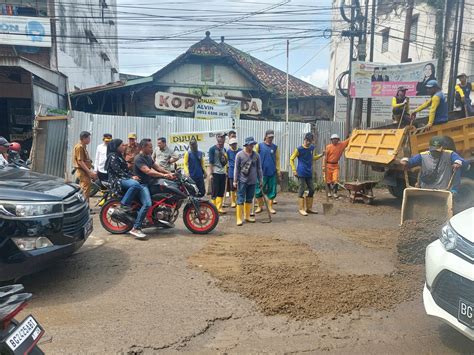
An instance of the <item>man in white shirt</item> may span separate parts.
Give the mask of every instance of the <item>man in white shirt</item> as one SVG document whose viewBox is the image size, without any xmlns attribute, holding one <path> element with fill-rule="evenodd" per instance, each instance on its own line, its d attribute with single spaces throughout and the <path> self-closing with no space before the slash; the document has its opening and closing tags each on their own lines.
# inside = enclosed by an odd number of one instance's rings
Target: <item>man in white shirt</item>
<svg viewBox="0 0 474 355">
<path fill-rule="evenodd" d="M 157 164 L 163 168 L 168 171 L 175 171 L 173 164 L 179 160 L 178 155 L 171 151 L 167 144 L 166 138 L 160 137 L 157 142 L 157 147 L 153 153 L 152 158 Z"/>
<path fill-rule="evenodd" d="M 11 145 L 6 138 L 0 136 L 0 166 L 4 166 L 8 165 L 8 150 Z"/>
<path fill-rule="evenodd" d="M 103 136 L 103 143 L 97 146 L 95 159 L 94 166 L 94 170 L 97 174 L 100 181 L 108 181 L 107 171 L 105 169 L 105 164 L 107 157 L 107 146 L 112 139 L 112 135 L 106 132 Z"/>
</svg>

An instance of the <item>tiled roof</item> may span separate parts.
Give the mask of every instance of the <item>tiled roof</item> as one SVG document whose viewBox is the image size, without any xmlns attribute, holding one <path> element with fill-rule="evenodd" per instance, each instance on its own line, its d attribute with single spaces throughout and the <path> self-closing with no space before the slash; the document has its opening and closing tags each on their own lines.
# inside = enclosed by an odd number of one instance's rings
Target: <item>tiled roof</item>
<svg viewBox="0 0 474 355">
<path fill-rule="evenodd" d="M 218 43 L 210 38 L 210 33 L 206 31 L 206 37 L 202 40 L 189 48 L 186 53 L 182 54 L 167 66 L 154 75 L 158 75 L 162 72 L 168 70 L 181 62 L 186 58 L 191 56 L 221 58 L 229 60 L 237 65 L 251 77 L 267 90 L 272 92 L 278 96 L 284 96 L 286 93 L 286 73 L 222 41 Z M 290 75 L 289 78 L 289 97 L 330 96 L 329 92 Z"/>
</svg>

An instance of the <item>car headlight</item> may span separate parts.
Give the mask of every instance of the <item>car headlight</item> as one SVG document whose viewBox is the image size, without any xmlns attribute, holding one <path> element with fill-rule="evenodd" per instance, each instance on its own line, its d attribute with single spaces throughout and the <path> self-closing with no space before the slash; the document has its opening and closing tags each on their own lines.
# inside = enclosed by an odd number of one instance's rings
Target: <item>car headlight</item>
<svg viewBox="0 0 474 355">
<path fill-rule="evenodd" d="M 455 249 L 456 248 L 458 235 L 450 225 L 449 223 L 442 228 L 442 233 L 440 239 L 441 242 L 444 246 L 447 251 L 450 251 Z"/>
<path fill-rule="evenodd" d="M 40 249 L 48 247 L 53 246 L 53 244 L 48 238 L 44 237 L 28 237 L 24 238 L 11 238 L 12 240 L 17 246 L 20 250 L 25 251 L 29 251 L 37 249 Z"/>
<path fill-rule="evenodd" d="M 63 203 L 36 202 L 30 202 L 26 203 L 23 201 L 0 201 L 0 215 L 6 218 L 23 218 L 60 215 L 63 213 Z"/>
</svg>

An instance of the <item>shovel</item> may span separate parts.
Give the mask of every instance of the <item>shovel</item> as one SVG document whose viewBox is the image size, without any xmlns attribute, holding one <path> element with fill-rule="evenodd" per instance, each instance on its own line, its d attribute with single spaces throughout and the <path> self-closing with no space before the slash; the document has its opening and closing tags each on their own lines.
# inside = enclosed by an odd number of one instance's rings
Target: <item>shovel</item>
<svg viewBox="0 0 474 355">
<path fill-rule="evenodd" d="M 323 214 L 326 215 L 331 215 L 335 214 L 335 210 L 334 205 L 333 203 L 329 201 L 329 188 L 326 179 L 326 175 L 324 175 L 324 180 L 326 195 L 326 203 L 322 203 L 323 210 Z M 325 167 L 325 173 L 327 170 L 327 165 L 328 164 L 324 163 Z"/>
<path fill-rule="evenodd" d="M 267 211 L 268 219 L 265 219 L 260 222 L 262 223 L 271 223 L 272 221 L 271 213 L 270 212 L 267 199 L 265 195 L 266 194 L 262 194 L 262 196 L 264 203 L 266 211 Z"/>
<path fill-rule="evenodd" d="M 411 187 L 408 180 L 408 173 L 405 169 L 405 179 L 407 188 L 404 190 L 401 214 L 401 225 L 407 220 L 413 220 L 418 221 L 427 218 L 438 220 L 444 222 L 453 216 L 453 197 L 450 190 L 452 186 L 456 170 L 454 170 L 451 176 L 446 190 L 426 189 Z"/>
</svg>

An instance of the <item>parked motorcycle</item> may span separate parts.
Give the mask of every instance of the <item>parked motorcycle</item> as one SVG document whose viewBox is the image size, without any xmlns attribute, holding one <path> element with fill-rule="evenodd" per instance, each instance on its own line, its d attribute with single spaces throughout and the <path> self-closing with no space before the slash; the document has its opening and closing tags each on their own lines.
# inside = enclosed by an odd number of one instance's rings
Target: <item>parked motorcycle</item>
<svg viewBox="0 0 474 355">
<path fill-rule="evenodd" d="M 148 211 L 142 226 L 144 228 L 150 227 L 173 228 L 174 224 L 178 217 L 180 208 L 184 205 L 183 216 L 184 223 L 188 230 L 195 234 L 208 234 L 216 227 L 219 221 L 219 215 L 216 207 L 210 202 L 201 198 L 195 197 L 199 192 L 196 184 L 190 177 L 186 177 L 178 170 L 175 175 L 176 180 L 158 179 L 154 179 L 149 185 L 150 192 L 152 199 L 152 205 Z M 102 198 L 104 202 L 101 209 L 99 218 L 104 229 L 113 234 L 122 234 L 126 233 L 132 229 L 134 221 L 141 206 L 138 201 L 132 204 L 130 212 L 127 213 L 119 210 L 121 196 L 111 196 L 111 192 L 107 191 Z"/>
<path fill-rule="evenodd" d="M 13 318 L 25 307 L 32 296 L 31 293 L 21 293 L 25 289 L 19 284 L 0 287 L 0 354 L 30 354 L 34 355 L 39 354 L 44 354 L 37 345 L 39 340 L 44 334 L 44 330 L 35 319 L 31 314 L 20 323 Z"/>
</svg>

